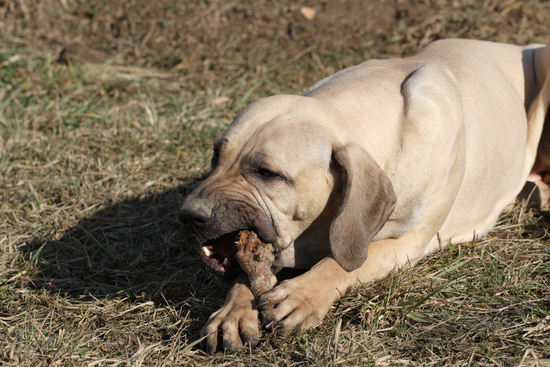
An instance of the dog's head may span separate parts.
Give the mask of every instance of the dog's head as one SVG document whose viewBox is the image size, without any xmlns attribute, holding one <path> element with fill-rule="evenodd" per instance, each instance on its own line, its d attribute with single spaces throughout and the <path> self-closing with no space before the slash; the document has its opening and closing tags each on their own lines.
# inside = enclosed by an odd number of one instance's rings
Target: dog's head
<svg viewBox="0 0 550 367">
<path fill-rule="evenodd" d="M 224 134 L 215 140 L 211 175 L 184 200 L 179 218 L 183 222 L 188 222 L 193 229 L 196 245 L 204 262 L 219 273 L 229 274 L 239 267 L 233 257 L 238 230 L 248 229 L 255 231 L 263 242 L 272 243 L 277 251 L 273 267 L 275 272 L 284 267 L 307 268 L 329 254 L 345 269 L 350 271 L 359 267 L 366 260 L 368 244 L 385 223 L 394 208 L 395 196 L 391 182 L 374 160 L 365 150 L 353 143 L 342 144 L 343 139 L 333 127 L 336 121 L 344 123 L 336 111 L 311 98 L 296 96 L 277 96 L 264 99 L 252 104 L 239 115 Z"/>
</svg>

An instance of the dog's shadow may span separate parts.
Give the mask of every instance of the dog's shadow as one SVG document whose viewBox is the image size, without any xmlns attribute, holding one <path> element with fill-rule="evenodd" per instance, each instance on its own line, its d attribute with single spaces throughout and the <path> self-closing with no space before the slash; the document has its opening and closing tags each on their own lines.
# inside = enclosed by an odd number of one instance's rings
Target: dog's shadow
<svg viewBox="0 0 550 367">
<path fill-rule="evenodd" d="M 35 238 L 23 249 L 29 253 L 28 258 L 37 263 L 39 270 L 32 281 L 33 287 L 74 299 L 87 300 L 116 298 L 139 302 L 144 299 L 160 305 L 168 304 L 184 307 L 183 314 L 195 321 L 188 330 L 188 340 L 198 339 L 200 329 L 212 311 L 219 307 L 230 284 L 221 280 L 206 270 L 199 258 L 186 240 L 186 232 L 177 220 L 176 215 L 179 207 L 193 185 L 184 185 L 156 195 L 149 195 L 143 198 L 130 199 L 106 206 L 77 223 L 61 235 L 48 238 Z"/>
</svg>

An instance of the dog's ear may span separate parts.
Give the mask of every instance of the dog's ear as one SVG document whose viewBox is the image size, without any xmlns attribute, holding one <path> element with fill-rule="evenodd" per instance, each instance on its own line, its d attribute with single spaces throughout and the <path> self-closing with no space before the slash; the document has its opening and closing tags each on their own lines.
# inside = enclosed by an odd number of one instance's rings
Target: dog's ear
<svg viewBox="0 0 550 367">
<path fill-rule="evenodd" d="M 344 146 L 338 146 L 333 149 L 333 154 L 335 159 L 341 167 L 343 188 L 340 206 L 330 228 L 330 244 L 332 255 L 338 264 L 347 271 L 351 271 L 360 267 L 366 259 L 368 246 L 372 239 L 384 225 L 395 207 L 396 197 L 391 181 L 370 155 L 357 144 L 352 143 Z"/>
</svg>

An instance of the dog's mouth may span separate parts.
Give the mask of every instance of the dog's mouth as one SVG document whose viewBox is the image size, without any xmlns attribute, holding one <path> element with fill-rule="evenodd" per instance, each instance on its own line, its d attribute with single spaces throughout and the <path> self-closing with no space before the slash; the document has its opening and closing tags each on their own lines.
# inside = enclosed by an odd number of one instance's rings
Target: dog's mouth
<svg viewBox="0 0 550 367">
<path fill-rule="evenodd" d="M 239 240 L 240 229 L 215 238 L 209 239 L 201 243 L 199 250 L 201 261 L 218 274 L 227 277 L 232 277 L 238 274 L 242 270 L 235 256 L 237 252 L 237 248 L 236 244 Z M 274 242 L 272 246 L 276 246 Z M 259 236 L 261 241 L 263 239 Z M 267 243 L 267 241 L 262 242 Z"/>
<path fill-rule="evenodd" d="M 201 246 L 200 252 L 201 259 L 206 265 L 217 273 L 226 276 L 234 275 L 241 270 L 235 258 L 235 254 L 237 250 L 235 244 L 238 238 L 239 231 L 235 231 L 214 239 L 206 240 Z"/>
</svg>

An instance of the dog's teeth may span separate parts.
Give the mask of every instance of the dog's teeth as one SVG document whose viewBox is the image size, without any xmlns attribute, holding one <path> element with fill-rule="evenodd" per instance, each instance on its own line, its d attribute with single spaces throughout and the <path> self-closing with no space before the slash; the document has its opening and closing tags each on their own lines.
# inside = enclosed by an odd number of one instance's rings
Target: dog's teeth
<svg viewBox="0 0 550 367">
<path fill-rule="evenodd" d="M 214 253 L 207 248 L 208 247 L 203 247 L 203 250 L 206 256 L 210 257 L 210 256 Z"/>
<path fill-rule="evenodd" d="M 229 262 L 228 258 L 224 258 L 223 263 L 222 263 L 225 267 Z"/>
</svg>

